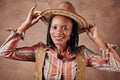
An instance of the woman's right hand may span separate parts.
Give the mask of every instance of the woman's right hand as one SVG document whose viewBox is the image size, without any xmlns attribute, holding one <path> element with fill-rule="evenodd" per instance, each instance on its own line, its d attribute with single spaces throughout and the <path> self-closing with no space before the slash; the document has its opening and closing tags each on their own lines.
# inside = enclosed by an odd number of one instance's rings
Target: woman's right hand
<svg viewBox="0 0 120 80">
<path fill-rule="evenodd" d="M 27 17 L 25 21 L 23 23 L 17 30 L 19 32 L 24 32 L 33 25 L 37 23 L 41 17 L 40 13 L 42 12 L 40 11 L 34 11 L 37 6 L 36 4 L 35 6 L 33 6 L 29 12 Z"/>
</svg>

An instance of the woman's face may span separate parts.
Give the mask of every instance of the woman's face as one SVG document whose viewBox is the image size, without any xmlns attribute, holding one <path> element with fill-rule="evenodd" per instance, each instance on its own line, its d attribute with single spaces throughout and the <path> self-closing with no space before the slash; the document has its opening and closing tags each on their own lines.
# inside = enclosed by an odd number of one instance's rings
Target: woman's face
<svg viewBox="0 0 120 80">
<path fill-rule="evenodd" d="M 52 21 L 50 29 L 50 34 L 51 38 L 53 41 L 55 45 L 66 45 L 67 42 L 70 38 L 72 31 L 72 22 L 69 18 L 62 16 L 55 16 Z"/>
</svg>

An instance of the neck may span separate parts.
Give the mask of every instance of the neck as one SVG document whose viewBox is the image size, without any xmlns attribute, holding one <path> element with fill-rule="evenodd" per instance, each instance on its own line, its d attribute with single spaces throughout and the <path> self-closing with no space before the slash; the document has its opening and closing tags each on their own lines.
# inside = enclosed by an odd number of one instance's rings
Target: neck
<svg viewBox="0 0 120 80">
<path fill-rule="evenodd" d="M 56 45 L 58 51 L 64 58 L 66 55 L 67 49 L 67 45 Z"/>
</svg>

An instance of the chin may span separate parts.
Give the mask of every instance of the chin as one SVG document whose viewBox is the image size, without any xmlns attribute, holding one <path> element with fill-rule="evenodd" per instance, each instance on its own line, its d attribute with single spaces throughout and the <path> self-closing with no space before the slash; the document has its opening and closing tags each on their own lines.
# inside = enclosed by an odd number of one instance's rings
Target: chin
<svg viewBox="0 0 120 80">
<path fill-rule="evenodd" d="M 59 41 L 53 40 L 54 44 L 57 45 L 65 45 L 67 42 L 60 40 L 62 41 Z"/>
<path fill-rule="evenodd" d="M 62 43 L 55 42 L 54 44 L 56 45 L 60 45 Z"/>
<path fill-rule="evenodd" d="M 62 45 L 66 43 L 58 42 L 54 42 L 55 45 Z"/>
</svg>

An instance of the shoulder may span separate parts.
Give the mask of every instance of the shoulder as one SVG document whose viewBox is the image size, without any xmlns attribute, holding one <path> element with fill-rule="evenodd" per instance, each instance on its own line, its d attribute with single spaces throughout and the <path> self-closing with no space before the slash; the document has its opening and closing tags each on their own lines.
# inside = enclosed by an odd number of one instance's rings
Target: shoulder
<svg viewBox="0 0 120 80">
<path fill-rule="evenodd" d="M 77 47 L 77 52 L 79 53 L 83 53 L 84 55 L 84 51 L 86 47 L 84 46 L 86 45 L 81 45 Z"/>
<path fill-rule="evenodd" d="M 37 42 L 39 43 L 33 45 L 32 47 L 34 50 L 35 51 L 40 48 L 44 48 L 48 47 L 45 43 L 41 42 Z"/>
<path fill-rule="evenodd" d="M 85 45 L 79 45 L 78 48 L 78 50 L 84 50 L 86 48 Z"/>
<path fill-rule="evenodd" d="M 77 52 L 76 57 L 79 56 L 80 56 L 84 59 L 85 59 L 85 55 L 84 50 L 86 48 L 85 45 L 81 45 L 77 47 Z"/>
</svg>

